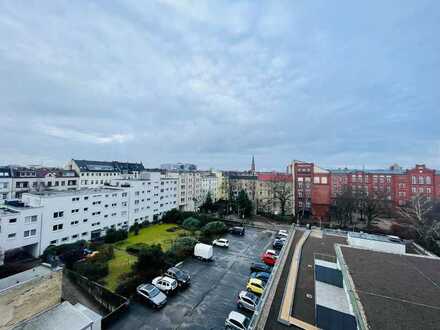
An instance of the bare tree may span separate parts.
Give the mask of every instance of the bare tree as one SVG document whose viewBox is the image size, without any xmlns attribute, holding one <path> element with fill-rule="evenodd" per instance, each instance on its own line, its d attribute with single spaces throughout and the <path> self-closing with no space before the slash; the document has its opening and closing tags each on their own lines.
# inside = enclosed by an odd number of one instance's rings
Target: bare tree
<svg viewBox="0 0 440 330">
<path fill-rule="evenodd" d="M 268 187 L 268 191 L 267 206 L 272 206 L 271 209 L 273 209 L 278 203 L 279 205 L 281 215 L 286 215 L 286 210 L 289 205 L 292 201 L 292 183 L 286 180 L 282 177 L 279 178 L 275 176 L 272 180 L 267 182 Z"/>
<path fill-rule="evenodd" d="M 431 231 L 431 235 L 437 233 L 438 236 L 439 225 L 438 219 L 433 221 L 432 214 L 434 203 L 430 198 L 423 194 L 418 194 L 414 196 L 408 204 L 402 207 L 398 208 L 398 214 L 405 220 L 412 224 L 416 230 L 418 235 L 420 239 L 425 239 L 427 234 Z"/>
<path fill-rule="evenodd" d="M 360 215 L 361 219 L 366 221 L 366 227 L 369 228 L 379 216 L 383 215 L 390 207 L 390 202 L 386 193 L 382 191 L 376 191 L 369 193 L 365 190 L 359 190 L 354 195 L 355 200 L 356 198 L 357 210 Z"/>
</svg>

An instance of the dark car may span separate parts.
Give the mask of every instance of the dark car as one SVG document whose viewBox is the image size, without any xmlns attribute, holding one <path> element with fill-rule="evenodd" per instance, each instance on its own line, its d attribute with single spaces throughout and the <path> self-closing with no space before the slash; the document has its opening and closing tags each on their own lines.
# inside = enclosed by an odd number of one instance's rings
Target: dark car
<svg viewBox="0 0 440 330">
<path fill-rule="evenodd" d="M 191 276 L 187 272 L 180 269 L 176 267 L 171 267 L 166 271 L 165 275 L 174 279 L 178 282 L 179 287 L 186 287 L 190 285 Z"/>
<path fill-rule="evenodd" d="M 285 242 L 285 240 L 279 239 L 275 239 L 273 243 L 273 248 L 276 249 L 280 250 L 283 246 Z"/>
<path fill-rule="evenodd" d="M 141 299 L 150 305 L 155 308 L 162 308 L 167 302 L 167 296 L 158 289 L 158 288 L 151 284 L 142 284 L 138 286 L 136 291 Z"/>
<path fill-rule="evenodd" d="M 250 267 L 251 272 L 265 272 L 270 273 L 272 271 L 272 267 L 269 266 L 263 263 L 252 263 Z"/>
<path fill-rule="evenodd" d="M 245 229 L 244 227 L 240 227 L 236 226 L 237 227 L 233 227 L 229 229 L 229 232 L 232 234 L 243 236 L 245 233 Z"/>
<path fill-rule="evenodd" d="M 253 272 L 252 274 L 251 272 L 250 278 L 255 278 L 260 280 L 264 282 L 267 282 L 270 276 L 270 273 L 266 272 Z"/>
</svg>

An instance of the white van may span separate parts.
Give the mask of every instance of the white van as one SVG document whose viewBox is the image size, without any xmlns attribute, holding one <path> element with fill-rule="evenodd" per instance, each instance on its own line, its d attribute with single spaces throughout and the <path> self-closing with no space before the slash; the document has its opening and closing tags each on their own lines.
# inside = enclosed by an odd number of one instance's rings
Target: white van
<svg viewBox="0 0 440 330">
<path fill-rule="evenodd" d="M 206 260 L 207 261 L 212 260 L 213 256 L 213 247 L 210 245 L 205 244 L 201 243 L 199 243 L 195 245 L 194 250 L 194 256 L 202 260 Z"/>
</svg>

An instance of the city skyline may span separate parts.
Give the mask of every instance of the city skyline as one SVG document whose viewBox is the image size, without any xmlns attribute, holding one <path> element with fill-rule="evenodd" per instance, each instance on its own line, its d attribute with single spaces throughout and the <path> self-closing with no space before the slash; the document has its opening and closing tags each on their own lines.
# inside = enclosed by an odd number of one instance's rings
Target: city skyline
<svg viewBox="0 0 440 330">
<path fill-rule="evenodd" d="M 439 4 L 434 1 L 355 4 L 348 1 L 330 5 L 325 2 L 304 3 L 280 2 L 273 3 L 229 2 L 200 3 L 163 1 L 142 4 L 132 1 L 105 4 L 60 2 L 53 4 L 7 1 L 0 3 L 0 69 L 2 73 L 0 106 L 2 138 L 9 142 L 1 145 L 2 163 L 61 165 L 69 158 L 141 161 L 148 167 L 180 161 L 195 163 L 201 168 L 248 169 L 251 155 L 255 155 L 257 170 L 283 170 L 292 159 L 313 161 L 327 167 L 384 168 L 395 162 L 406 168 L 420 161 L 432 168 L 440 168 L 440 139 L 438 130 L 440 97 L 436 91 L 440 75 L 438 61 L 440 44 L 434 33 L 440 29 Z"/>
</svg>

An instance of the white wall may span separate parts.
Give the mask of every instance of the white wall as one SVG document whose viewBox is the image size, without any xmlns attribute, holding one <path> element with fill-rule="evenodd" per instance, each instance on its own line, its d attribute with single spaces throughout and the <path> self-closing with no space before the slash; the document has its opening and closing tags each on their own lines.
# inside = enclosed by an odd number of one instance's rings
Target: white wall
<svg viewBox="0 0 440 330">
<path fill-rule="evenodd" d="M 371 239 L 354 237 L 350 236 L 349 232 L 347 241 L 350 246 L 357 247 L 379 251 L 387 252 L 391 253 L 404 254 L 406 250 L 405 244 L 375 240 Z"/>
</svg>

